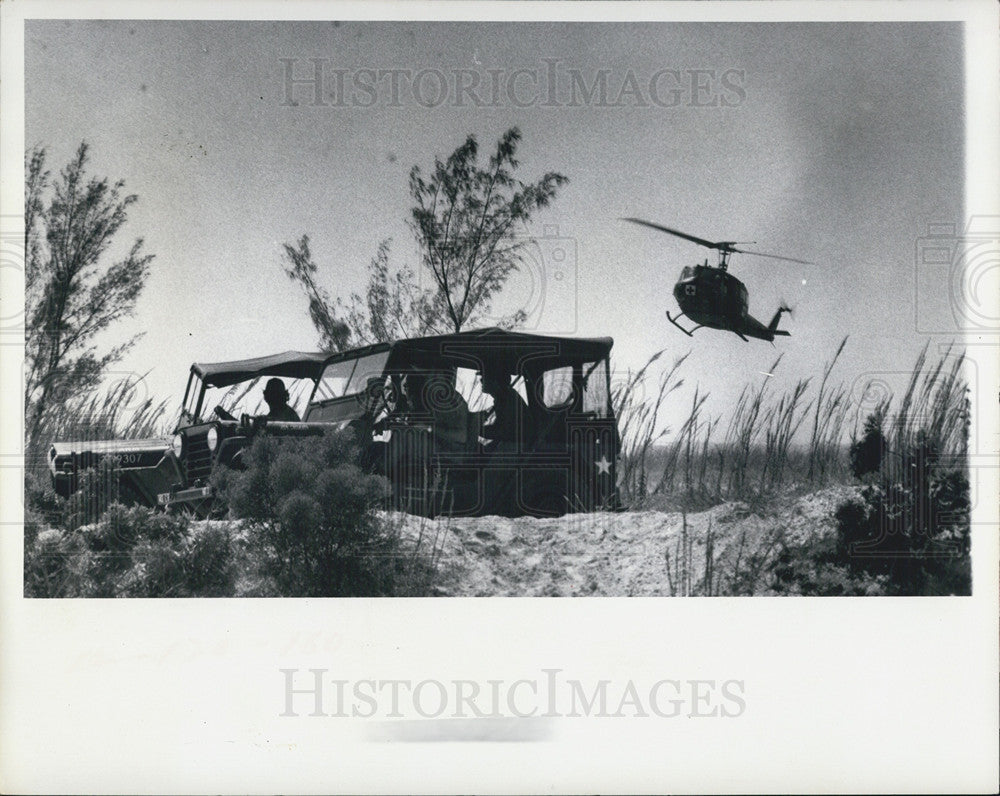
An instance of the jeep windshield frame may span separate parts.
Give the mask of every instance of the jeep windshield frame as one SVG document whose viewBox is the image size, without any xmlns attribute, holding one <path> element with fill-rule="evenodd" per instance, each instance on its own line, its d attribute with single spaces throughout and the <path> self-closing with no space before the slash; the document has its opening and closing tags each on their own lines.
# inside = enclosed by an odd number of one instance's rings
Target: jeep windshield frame
<svg viewBox="0 0 1000 796">
<path fill-rule="evenodd" d="M 317 380 L 309 402 L 310 406 L 321 406 L 340 399 L 357 395 L 365 390 L 367 379 L 383 375 L 392 344 L 376 344 L 371 346 L 340 353 L 327 359 Z"/>
<path fill-rule="evenodd" d="M 249 383 L 248 391 L 257 380 L 266 377 L 275 377 L 316 382 L 329 355 L 322 352 L 287 351 L 279 354 L 242 360 L 213 363 L 194 363 L 191 368 L 182 404 L 180 426 L 205 422 L 201 416 L 205 406 L 205 398 L 210 388 L 230 388 L 243 383 Z"/>
</svg>

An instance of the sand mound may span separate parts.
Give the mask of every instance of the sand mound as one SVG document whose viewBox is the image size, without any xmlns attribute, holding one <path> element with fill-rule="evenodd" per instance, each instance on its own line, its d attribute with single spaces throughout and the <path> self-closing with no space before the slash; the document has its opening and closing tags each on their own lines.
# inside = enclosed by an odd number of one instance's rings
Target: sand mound
<svg viewBox="0 0 1000 796">
<path fill-rule="evenodd" d="M 783 540 L 794 543 L 834 532 L 833 510 L 852 492 L 849 487 L 836 487 L 798 497 L 781 499 L 764 509 L 754 509 L 744 503 L 726 503 L 698 513 L 688 513 L 685 521 L 681 513 L 654 511 L 568 515 L 560 518 L 507 518 L 497 517 L 424 519 L 407 515 L 392 515 L 408 543 L 427 553 L 434 547 L 440 551 L 437 594 L 452 596 L 656 596 L 749 593 L 767 593 L 767 570 Z M 711 550 L 711 562 L 706 568 L 706 550 Z"/>
</svg>

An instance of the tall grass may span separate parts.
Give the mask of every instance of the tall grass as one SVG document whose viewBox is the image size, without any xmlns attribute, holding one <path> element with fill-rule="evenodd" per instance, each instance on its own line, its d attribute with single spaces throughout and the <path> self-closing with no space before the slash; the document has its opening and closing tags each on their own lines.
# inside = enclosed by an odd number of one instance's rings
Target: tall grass
<svg viewBox="0 0 1000 796">
<path fill-rule="evenodd" d="M 782 485 L 789 457 L 789 452 L 792 441 L 806 417 L 810 404 L 801 405 L 809 384 L 809 378 L 798 381 L 792 389 L 780 397 L 777 404 L 769 406 L 765 413 L 764 421 L 765 431 L 764 464 L 760 471 L 758 491 L 762 493 L 769 489 L 776 489 Z"/>
<path fill-rule="evenodd" d="M 755 392 L 748 385 L 743 388 L 729 425 L 729 429 L 723 444 L 726 449 L 730 463 L 727 488 L 730 494 L 742 495 L 746 493 L 749 482 L 747 477 L 751 453 L 755 448 L 761 429 L 760 421 L 764 399 L 770 380 L 784 355 L 779 355 L 768 371 Z"/>
<path fill-rule="evenodd" d="M 664 552 L 667 587 L 671 596 L 743 596 L 761 593 L 770 587 L 770 573 L 782 549 L 783 531 L 779 528 L 770 528 L 757 537 L 749 539 L 746 527 L 741 531 L 737 544 L 726 544 L 726 533 L 719 535 L 709 516 L 703 540 L 688 523 L 687 512 L 682 510 L 681 528 L 672 548 L 668 545 Z M 704 547 L 704 552 L 696 551 L 696 547 Z M 721 539 L 721 549 L 716 549 Z"/>
<path fill-rule="evenodd" d="M 123 378 L 113 383 L 104 391 L 71 398 L 59 406 L 47 416 L 34 438 L 26 441 L 26 466 L 33 471 L 44 469 L 46 448 L 55 440 L 76 441 L 115 439 L 136 439 L 169 433 L 166 401 L 157 402 L 152 396 L 144 396 L 143 376 Z"/>
<path fill-rule="evenodd" d="M 776 393 L 770 388 L 783 356 L 777 357 L 759 384 L 745 385 L 728 417 L 706 415 L 705 405 L 709 395 L 696 386 L 689 410 L 676 429 L 659 425 L 666 397 L 684 383 L 679 371 L 689 354 L 679 357 L 661 377 L 656 391 L 643 400 L 644 379 L 663 351 L 654 354 L 638 372 L 630 373 L 614 392 L 614 403 L 623 440 L 620 471 L 620 485 L 624 503 L 634 507 L 675 502 L 687 507 L 704 506 L 730 499 L 756 498 L 783 488 L 793 472 L 796 481 L 819 485 L 844 476 L 845 425 L 852 405 L 847 387 L 830 385 L 831 374 L 847 343 L 846 336 L 825 366 L 814 398 L 810 396 L 812 378 L 801 379 L 783 393 Z M 806 421 L 813 419 L 808 438 L 800 442 Z"/>
<path fill-rule="evenodd" d="M 808 481 L 823 480 L 842 458 L 844 424 L 850 409 L 850 395 L 843 385 L 828 390 L 828 381 L 834 366 L 847 343 L 848 337 L 844 336 L 835 354 L 825 366 L 815 405 L 809 448 L 809 463 L 806 477 Z"/>
<path fill-rule="evenodd" d="M 650 369 L 666 351 L 662 350 L 652 355 L 637 372 L 627 371 L 624 379 L 616 382 L 612 387 L 612 401 L 619 428 L 622 445 L 620 453 L 619 483 L 622 494 L 627 503 L 632 503 L 646 494 L 648 490 L 650 451 L 655 442 L 661 439 L 669 433 L 669 428 L 659 429 L 659 414 L 665 399 L 684 383 L 675 375 L 691 352 L 681 356 L 660 376 L 656 392 L 649 399 L 645 398 L 645 379 Z"/>
<path fill-rule="evenodd" d="M 613 395 L 623 440 L 620 484 L 624 503 L 634 508 L 669 504 L 676 508 L 702 507 L 727 500 L 753 500 L 789 487 L 816 487 L 850 480 L 847 452 L 848 443 L 857 440 L 857 429 L 866 411 L 886 420 L 889 466 L 912 468 L 914 455 L 955 464 L 966 456 L 970 406 L 963 374 L 964 354 L 957 354 L 951 344 L 934 363 L 928 359 L 928 345 L 919 354 L 900 398 L 884 394 L 874 407 L 864 400 L 875 383 L 870 381 L 858 397 L 832 376 L 849 339 L 844 337 L 824 366 L 817 383 L 807 376 L 780 393 L 770 389 L 783 358 L 777 357 L 759 384 L 746 384 L 727 416 L 708 416 L 704 408 L 708 395 L 696 387 L 687 413 L 675 428 L 660 425 L 666 397 L 684 384 L 680 370 L 688 355 L 678 358 L 664 374 L 647 400 L 643 398 L 644 379 L 663 352 L 658 352 L 639 370 L 623 381 Z"/>
<path fill-rule="evenodd" d="M 677 478 L 681 477 L 685 488 L 690 494 L 696 486 L 691 474 L 696 470 L 694 460 L 698 450 L 706 448 L 715 426 L 714 422 L 704 422 L 701 418 L 702 407 L 708 397 L 708 393 L 700 394 L 696 386 L 690 412 L 682 423 L 674 441 L 667 449 L 666 457 L 662 464 L 660 479 L 653 489 L 654 495 L 675 489 Z M 698 439 L 704 434 L 700 444 Z"/>
<path fill-rule="evenodd" d="M 962 374 L 965 353 L 952 357 L 953 345 L 949 345 L 935 365 L 927 366 L 928 341 L 920 353 L 904 394 L 890 423 L 889 445 L 892 450 L 903 451 L 923 447 L 933 450 L 937 456 L 964 457 L 967 452 L 968 427 L 971 407 L 967 394 L 967 386 Z"/>
<path fill-rule="evenodd" d="M 864 424 L 867 434 L 881 436 L 884 460 L 875 463 L 875 467 L 888 481 L 907 482 L 912 474 L 901 468 L 918 466 L 918 459 L 925 460 L 934 466 L 964 469 L 967 452 L 971 405 L 968 395 L 968 386 L 963 374 L 965 359 L 964 353 L 954 354 L 954 344 L 949 344 L 936 362 L 928 363 L 928 342 L 919 354 L 901 398 L 896 403 L 892 394 L 882 394 L 874 404 L 860 405 L 855 409 L 854 429 L 851 435 L 852 451 L 860 444 L 858 429 L 863 411 L 867 411 Z M 865 385 L 865 394 L 874 391 L 874 382 Z"/>
<path fill-rule="evenodd" d="M 853 574 L 887 578 L 889 593 L 910 595 L 971 594 L 971 503 L 967 452 L 971 406 L 964 374 L 964 353 L 952 357 L 953 346 L 949 346 L 936 362 L 928 362 L 926 344 L 918 357 L 906 388 L 891 414 L 892 396 L 883 398 L 865 420 L 863 437 L 852 444 L 850 459 L 855 474 L 864 485 L 857 496 L 842 503 L 837 510 L 837 562 Z"/>
</svg>

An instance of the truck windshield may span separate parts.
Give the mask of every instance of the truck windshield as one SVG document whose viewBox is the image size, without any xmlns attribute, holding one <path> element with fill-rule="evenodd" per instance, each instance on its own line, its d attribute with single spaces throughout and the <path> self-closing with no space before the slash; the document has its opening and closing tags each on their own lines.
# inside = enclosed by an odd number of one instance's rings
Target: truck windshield
<svg viewBox="0 0 1000 796">
<path fill-rule="evenodd" d="M 389 354 L 388 350 L 355 359 L 341 360 L 327 365 L 321 377 L 312 400 L 316 402 L 358 394 L 364 390 L 368 378 L 382 376 Z"/>
<path fill-rule="evenodd" d="M 603 359 L 596 362 L 589 362 L 574 366 L 568 365 L 548 370 L 543 373 L 542 399 L 545 406 L 551 408 L 564 407 L 574 403 L 581 412 L 592 413 L 601 418 L 609 416 L 608 385 L 608 359 Z M 573 383 L 578 381 L 581 385 L 580 401 L 576 404 Z"/>
<path fill-rule="evenodd" d="M 201 404 L 201 418 L 194 418 L 193 422 L 207 421 L 215 418 L 215 408 L 220 407 L 237 419 L 243 414 L 255 415 L 266 415 L 270 410 L 262 394 L 270 376 L 263 376 L 225 387 L 209 387 L 204 390 L 204 397 Z M 313 386 L 312 379 L 295 379 L 285 377 L 281 379 L 289 395 L 288 405 L 301 416 Z"/>
</svg>

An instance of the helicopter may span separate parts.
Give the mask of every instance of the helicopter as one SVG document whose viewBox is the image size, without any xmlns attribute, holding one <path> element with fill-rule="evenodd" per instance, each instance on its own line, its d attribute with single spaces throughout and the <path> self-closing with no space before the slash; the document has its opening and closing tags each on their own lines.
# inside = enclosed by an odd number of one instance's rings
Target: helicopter
<svg viewBox="0 0 1000 796">
<path fill-rule="evenodd" d="M 745 341 L 750 337 L 773 342 L 776 336 L 790 336 L 790 332 L 777 328 L 783 313 L 791 313 L 791 309 L 782 303 L 767 326 L 748 314 L 748 293 L 744 283 L 727 271 L 730 256 L 735 252 L 812 265 L 808 261 L 736 248 L 736 241 L 712 242 L 668 227 L 635 218 L 622 218 L 622 220 L 648 227 L 718 251 L 720 260 L 716 266 L 709 265 L 707 259 L 701 264 L 684 267 L 673 292 L 681 311 L 676 319 L 666 312 L 669 321 L 688 336 L 693 336 L 693 332 L 702 327 L 731 331 Z M 678 323 L 679 318 L 686 315 L 697 325 L 689 331 Z"/>
</svg>

